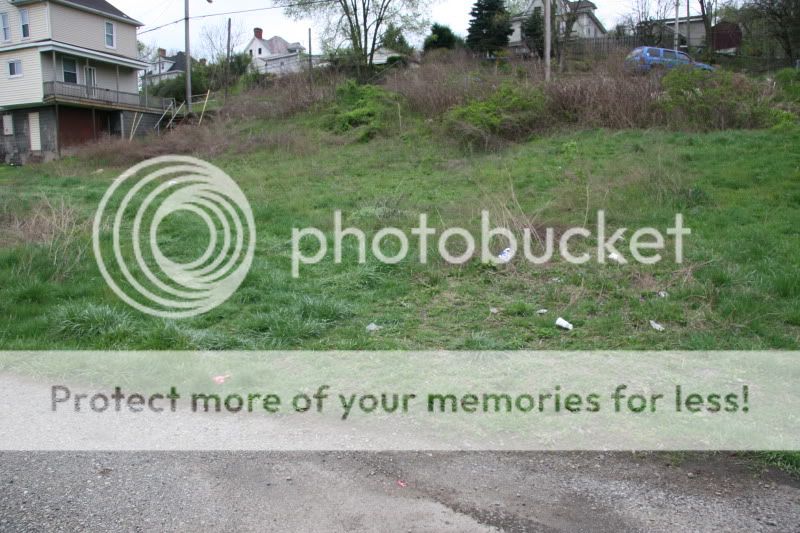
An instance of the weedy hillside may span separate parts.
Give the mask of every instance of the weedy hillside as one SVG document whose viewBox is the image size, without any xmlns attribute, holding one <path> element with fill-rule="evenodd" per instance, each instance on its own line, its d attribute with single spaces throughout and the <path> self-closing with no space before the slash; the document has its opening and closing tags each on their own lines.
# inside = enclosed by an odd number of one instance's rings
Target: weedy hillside
<svg viewBox="0 0 800 533">
<path fill-rule="evenodd" d="M 756 79 L 726 72 L 708 73 L 678 70 L 663 76 L 631 76 L 609 64 L 544 85 L 536 65 L 485 65 L 460 55 L 446 55 L 405 70 L 390 71 L 377 83 L 360 85 L 332 72 L 279 80 L 233 98 L 207 125 L 182 127 L 163 136 L 135 140 L 105 139 L 57 162 L 0 170 L 0 346 L 4 349 L 561 349 L 798 349 L 800 345 L 800 129 L 797 124 L 797 76 L 785 71 L 773 79 Z M 103 281 L 91 251 L 90 223 L 102 195 L 121 170 L 146 158 L 166 154 L 190 154 L 212 161 L 235 179 L 253 206 L 259 240 L 255 261 L 242 286 L 228 302 L 200 317 L 173 321 L 144 316 L 118 300 Z M 681 212 L 692 231 L 681 266 L 668 258 L 658 265 L 571 265 L 557 260 L 541 267 L 518 261 L 502 266 L 484 266 L 477 258 L 459 267 L 433 259 L 422 265 L 416 252 L 399 264 L 359 263 L 355 243 L 346 241 L 342 265 L 327 257 L 321 264 L 302 267 L 299 279 L 291 277 L 291 228 L 317 226 L 332 240 L 333 212 L 341 209 L 345 223 L 371 232 L 389 226 L 410 230 L 423 212 L 440 229 L 455 226 L 478 230 L 481 210 L 489 210 L 494 223 L 520 230 L 594 225 L 596 211 L 604 208 L 611 228 L 668 227 Z M 195 257 L 206 235 L 188 220 L 164 227 L 165 250 L 177 256 Z M 569 333 L 553 326 L 558 315 L 576 326 Z M 495 241 L 492 252 L 500 253 L 505 243 Z"/>
</svg>

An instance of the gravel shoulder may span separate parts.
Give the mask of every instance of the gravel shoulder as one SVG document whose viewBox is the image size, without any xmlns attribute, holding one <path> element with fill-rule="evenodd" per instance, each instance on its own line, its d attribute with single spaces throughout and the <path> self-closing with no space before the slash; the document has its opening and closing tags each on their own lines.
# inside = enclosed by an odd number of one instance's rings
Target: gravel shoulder
<svg viewBox="0 0 800 533">
<path fill-rule="evenodd" d="M 0 531 L 390 531 L 601 531 L 800 531 L 800 483 L 783 473 L 754 466 L 748 459 L 728 454 L 472 453 L 104 453 L 7 452 L 0 455 L 0 479 L 4 489 L 0 504 Z"/>
</svg>

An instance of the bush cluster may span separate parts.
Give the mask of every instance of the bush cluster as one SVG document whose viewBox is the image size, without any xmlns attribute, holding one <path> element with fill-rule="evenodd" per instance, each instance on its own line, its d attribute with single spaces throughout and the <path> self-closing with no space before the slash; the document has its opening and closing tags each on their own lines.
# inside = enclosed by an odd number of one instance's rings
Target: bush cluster
<svg viewBox="0 0 800 533">
<path fill-rule="evenodd" d="M 800 69 L 794 68 L 788 68 L 780 71 L 775 75 L 775 80 L 783 98 L 796 104 L 800 104 Z"/>
<path fill-rule="evenodd" d="M 666 111 L 671 125 L 677 128 L 688 126 L 693 129 L 709 129 L 760 128 L 774 125 L 779 115 L 775 112 L 772 95 L 766 85 L 743 75 L 721 70 L 709 72 L 689 67 L 682 67 L 670 71 L 663 79 L 664 98 L 660 102 Z"/>
<path fill-rule="evenodd" d="M 326 128 L 335 133 L 346 133 L 353 132 L 357 140 L 368 140 L 379 134 L 387 133 L 398 120 L 398 114 L 401 110 L 399 100 L 397 96 L 379 87 L 372 85 L 360 85 L 351 80 L 346 82 L 337 88 L 335 101 L 324 118 L 324 124 Z"/>
<path fill-rule="evenodd" d="M 524 138 L 545 125 L 547 102 L 544 92 L 539 87 L 525 87 L 512 82 L 507 82 L 491 95 L 484 99 L 475 100 L 465 105 L 456 107 L 447 113 L 445 117 L 446 128 L 454 137 L 470 147 L 487 147 L 499 140 L 510 140 Z"/>
</svg>

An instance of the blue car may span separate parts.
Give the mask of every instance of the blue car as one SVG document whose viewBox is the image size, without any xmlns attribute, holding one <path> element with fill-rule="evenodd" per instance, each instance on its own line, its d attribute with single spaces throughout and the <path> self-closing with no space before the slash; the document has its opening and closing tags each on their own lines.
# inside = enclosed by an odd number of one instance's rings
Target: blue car
<svg viewBox="0 0 800 533">
<path fill-rule="evenodd" d="M 676 50 L 651 47 L 641 47 L 635 49 L 626 57 L 625 62 L 626 68 L 632 71 L 643 73 L 647 73 L 654 69 L 670 69 L 686 65 L 699 69 L 709 71 L 715 71 L 714 67 L 707 64 L 694 61 L 690 56 L 682 52 L 676 52 Z"/>
</svg>

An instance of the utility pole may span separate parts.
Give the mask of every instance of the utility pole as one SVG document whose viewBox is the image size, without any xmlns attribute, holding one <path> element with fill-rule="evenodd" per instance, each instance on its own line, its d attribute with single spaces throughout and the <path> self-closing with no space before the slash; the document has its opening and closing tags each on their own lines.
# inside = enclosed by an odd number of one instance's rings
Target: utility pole
<svg viewBox="0 0 800 533">
<path fill-rule="evenodd" d="M 312 46 L 312 31 L 310 27 L 308 30 L 308 53 L 309 71 L 309 75 L 311 75 L 313 69 Z"/>
<path fill-rule="evenodd" d="M 190 36 L 189 7 L 189 0 L 185 0 L 185 18 L 184 18 L 185 34 L 185 102 L 187 113 L 191 113 L 192 108 L 191 103 L 191 69 Z"/>
<path fill-rule="evenodd" d="M 690 4 L 691 0 L 687 0 L 687 20 L 686 18 L 687 24 L 687 53 L 690 53 L 691 49 L 691 11 Z"/>
<path fill-rule="evenodd" d="M 551 21 L 552 17 L 551 10 L 551 0 L 544 0 L 544 15 L 545 37 L 544 49 L 545 71 L 545 81 L 548 82 L 551 80 L 551 62 L 552 40 L 552 25 Z"/>
<path fill-rule="evenodd" d="M 185 78 L 186 82 L 185 87 L 187 113 L 191 113 L 192 109 L 191 96 L 191 68 L 192 70 L 190 47 L 190 29 L 189 0 L 185 0 L 185 15 L 184 19 L 185 33 L 185 59 L 186 63 L 185 70 Z M 208 3 L 212 3 L 213 0 L 207 0 Z"/>
<path fill-rule="evenodd" d="M 674 50 L 678 53 L 680 46 L 680 36 L 679 32 L 680 14 L 680 0 L 676 0 L 675 5 L 675 10 L 674 43 Z"/>
<path fill-rule="evenodd" d="M 227 100 L 229 87 L 230 73 L 231 39 L 231 18 L 228 18 L 227 25 L 227 39 L 226 52 L 225 75 L 225 100 Z"/>
</svg>

